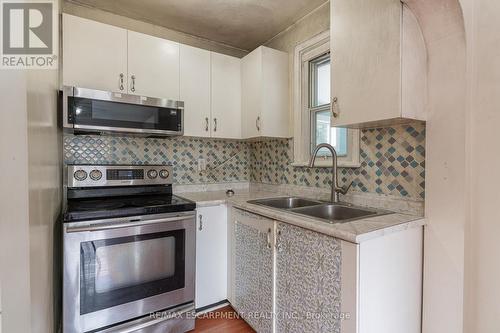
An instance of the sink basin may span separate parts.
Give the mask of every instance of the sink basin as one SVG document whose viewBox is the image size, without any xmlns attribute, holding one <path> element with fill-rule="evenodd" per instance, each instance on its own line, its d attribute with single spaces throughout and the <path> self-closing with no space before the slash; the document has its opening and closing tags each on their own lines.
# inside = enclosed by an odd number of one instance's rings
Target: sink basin
<svg viewBox="0 0 500 333">
<path fill-rule="evenodd" d="M 301 208 L 293 209 L 293 212 L 296 213 L 325 220 L 327 220 L 332 223 L 343 223 L 362 218 L 373 216 L 389 214 L 390 212 L 381 211 L 368 209 L 366 208 L 353 207 L 340 204 L 323 204 L 310 207 L 305 207 Z"/>
<path fill-rule="evenodd" d="M 323 204 L 323 202 L 306 199 L 301 198 L 297 197 L 284 197 L 280 198 L 275 198 L 252 200 L 248 201 L 248 203 L 260 205 L 280 209 L 291 209 L 303 207 L 307 207 L 319 205 Z"/>
</svg>

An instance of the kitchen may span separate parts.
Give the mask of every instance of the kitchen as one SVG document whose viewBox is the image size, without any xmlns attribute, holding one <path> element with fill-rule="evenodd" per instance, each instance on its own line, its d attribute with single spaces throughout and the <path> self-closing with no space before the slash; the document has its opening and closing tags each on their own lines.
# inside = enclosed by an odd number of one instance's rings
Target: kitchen
<svg viewBox="0 0 500 333">
<path fill-rule="evenodd" d="M 1 332 L 141 332 L 236 331 L 240 325 L 250 332 L 491 332 L 495 330 L 493 299 L 498 290 L 490 284 L 499 271 L 485 251 L 496 246 L 494 198 L 489 168 L 482 168 L 477 154 L 494 140 L 480 140 L 496 115 L 487 112 L 491 98 L 477 87 L 500 83 L 477 62 L 498 46 L 485 38 L 484 26 L 498 24 L 484 13 L 488 0 L 397 1 L 393 0 L 221 2 L 129 1 L 51 1 L 56 68 L 1 69 L 3 123 L 2 128 L 2 197 L 3 201 L 2 238 L 1 286 Z M 23 9 L 3 1 L 4 13 Z M 44 41 L 47 36 L 36 29 L 29 31 Z M 498 5 L 491 3 L 490 13 L 498 12 Z"/>
</svg>

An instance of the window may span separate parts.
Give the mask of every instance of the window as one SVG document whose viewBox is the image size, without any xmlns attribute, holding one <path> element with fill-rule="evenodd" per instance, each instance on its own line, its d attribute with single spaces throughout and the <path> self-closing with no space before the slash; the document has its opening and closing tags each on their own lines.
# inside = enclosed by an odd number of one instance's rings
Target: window
<svg viewBox="0 0 500 333">
<path fill-rule="evenodd" d="M 313 152 L 316 146 L 321 143 L 329 143 L 334 147 L 339 157 L 347 156 L 347 129 L 331 127 L 330 123 L 331 119 L 330 102 L 330 54 L 329 52 L 309 61 L 309 110 L 311 117 L 311 152 Z M 317 153 L 321 156 L 331 156 L 331 152 L 325 149 Z"/>
<path fill-rule="evenodd" d="M 294 64 L 294 165 L 301 166 L 307 165 L 311 155 L 317 145 L 321 143 L 330 143 L 338 153 L 338 165 L 344 167 L 359 167 L 359 130 L 331 127 L 330 88 L 330 57 L 329 32 L 324 32 L 297 46 L 295 51 Z M 324 158 L 317 161 L 316 166 L 331 167 L 331 154 L 329 150 L 325 149 L 319 151 L 318 155 Z"/>
</svg>

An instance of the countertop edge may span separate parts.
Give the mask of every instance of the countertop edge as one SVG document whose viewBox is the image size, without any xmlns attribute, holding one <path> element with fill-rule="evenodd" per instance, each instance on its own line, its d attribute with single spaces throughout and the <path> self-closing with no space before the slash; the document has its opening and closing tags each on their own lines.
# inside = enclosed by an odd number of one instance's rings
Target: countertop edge
<svg viewBox="0 0 500 333">
<path fill-rule="evenodd" d="M 187 199 L 196 202 L 196 207 L 200 208 L 227 204 L 237 208 L 281 222 L 286 223 L 317 232 L 349 242 L 358 244 L 372 239 L 382 237 L 393 233 L 424 226 L 425 224 L 425 217 L 406 214 L 396 213 L 390 215 L 400 217 L 403 221 L 399 223 L 385 227 L 383 226 L 374 230 L 357 234 L 338 228 L 332 228 L 333 225 L 304 216 L 299 217 L 290 213 L 249 203 L 241 200 L 241 196 L 237 196 L 205 200 L 197 200 L 194 198 L 190 198 L 191 193 L 185 193 Z M 369 223 L 375 221 L 373 217 L 354 221 L 360 223 L 364 222 Z M 389 215 L 375 217 L 378 221 Z M 183 197 L 183 193 L 179 193 L 178 196 Z"/>
</svg>

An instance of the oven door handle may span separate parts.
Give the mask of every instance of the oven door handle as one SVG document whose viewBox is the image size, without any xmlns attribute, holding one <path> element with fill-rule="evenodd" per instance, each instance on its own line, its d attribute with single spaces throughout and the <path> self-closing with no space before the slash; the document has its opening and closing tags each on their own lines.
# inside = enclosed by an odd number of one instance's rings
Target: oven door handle
<svg viewBox="0 0 500 333">
<path fill-rule="evenodd" d="M 121 222 L 112 222 L 96 223 L 79 226 L 71 226 L 66 228 L 66 232 L 70 233 L 77 232 L 89 232 L 106 230 L 122 228 L 128 228 L 133 227 L 150 225 L 169 222 L 174 222 L 193 219 L 195 215 L 190 215 L 186 216 L 178 216 L 158 219 L 144 220 L 128 220 Z"/>
</svg>

